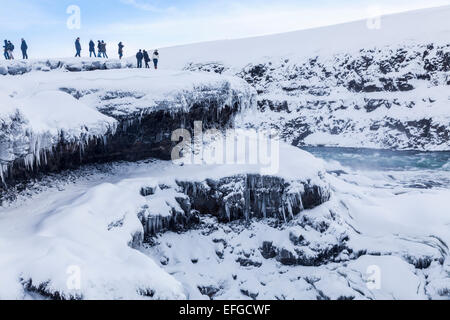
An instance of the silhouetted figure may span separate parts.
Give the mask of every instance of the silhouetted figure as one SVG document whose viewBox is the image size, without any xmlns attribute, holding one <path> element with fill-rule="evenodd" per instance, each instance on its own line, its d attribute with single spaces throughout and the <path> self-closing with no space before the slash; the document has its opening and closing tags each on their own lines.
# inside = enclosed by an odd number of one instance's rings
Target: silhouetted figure
<svg viewBox="0 0 450 320">
<path fill-rule="evenodd" d="M 27 55 L 28 46 L 25 40 L 22 37 L 21 42 L 22 40 L 21 44 L 21 48 L 23 59 L 28 59 L 28 53 Z"/>
<path fill-rule="evenodd" d="M 153 57 L 152 57 L 155 69 L 157 69 L 158 68 L 159 54 L 158 50 L 155 50 L 153 54 Z"/>
<path fill-rule="evenodd" d="M 14 60 L 14 56 L 13 54 L 15 47 L 10 40 L 9 42 L 8 40 L 7 49 L 9 57 L 10 60 Z"/>
<path fill-rule="evenodd" d="M 124 46 L 121 41 L 118 45 L 118 49 L 119 59 L 122 59 L 123 55 L 123 50 Z"/>
<path fill-rule="evenodd" d="M 143 50 L 138 50 L 140 51 L 136 54 L 137 62 L 137 68 L 142 68 L 142 61 L 144 57 L 142 51 Z"/>
<path fill-rule="evenodd" d="M 108 59 L 106 47 L 106 43 L 102 40 L 102 49 L 103 57 L 107 59 Z"/>
<path fill-rule="evenodd" d="M 150 63 L 150 58 L 148 53 L 145 49 L 143 52 L 143 57 L 145 64 L 145 68 L 150 68 L 149 61 Z"/>
<path fill-rule="evenodd" d="M 102 56 L 102 44 L 100 40 L 98 40 L 97 47 L 98 53 L 98 57 L 101 58 Z"/>
<path fill-rule="evenodd" d="M 95 44 L 92 39 L 91 41 L 90 39 L 89 46 L 90 57 L 92 57 L 93 54 L 95 58 L 96 56 L 95 48 Z"/>
<path fill-rule="evenodd" d="M 77 38 L 75 42 L 76 53 L 75 57 L 81 57 L 81 53 L 82 49 L 81 47 L 80 38 Z"/>
<path fill-rule="evenodd" d="M 4 47 L 3 45 L 4 51 L 4 56 L 6 60 L 9 60 L 10 59 L 8 51 L 8 41 L 6 40 L 4 40 Z"/>
</svg>

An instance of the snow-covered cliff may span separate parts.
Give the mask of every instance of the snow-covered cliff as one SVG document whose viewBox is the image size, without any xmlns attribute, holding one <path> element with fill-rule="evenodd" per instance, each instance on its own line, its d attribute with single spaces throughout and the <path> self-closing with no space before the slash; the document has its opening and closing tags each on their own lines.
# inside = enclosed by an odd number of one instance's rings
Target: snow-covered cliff
<svg viewBox="0 0 450 320">
<path fill-rule="evenodd" d="M 379 29 L 368 29 L 366 20 L 335 26 L 256 38 L 213 42 L 164 49 L 163 55 L 168 56 L 171 62 L 178 67 L 190 70 L 236 75 L 244 79 L 257 90 L 260 113 L 247 119 L 240 125 L 278 129 L 285 140 L 296 145 L 317 145 L 398 149 L 437 150 L 450 150 L 449 134 L 450 120 L 448 89 L 450 65 L 450 53 L 448 23 L 450 7 L 437 8 L 381 17 Z"/>
<path fill-rule="evenodd" d="M 0 112 L 0 159 L 2 180 L 27 178 L 33 171 L 54 171 L 75 167 L 80 163 L 117 160 L 137 160 L 152 156 L 170 160 L 171 148 L 175 145 L 171 140 L 171 133 L 178 128 L 192 129 L 194 121 L 202 121 L 205 129 L 212 127 L 224 128 L 230 125 L 236 114 L 255 105 L 255 92 L 249 85 L 237 78 L 186 72 L 171 72 L 163 71 L 156 73 L 127 69 L 76 73 L 56 70 L 48 73 L 36 71 L 20 76 L 5 76 L 0 83 L 0 91 L 3 97 Z"/>
</svg>

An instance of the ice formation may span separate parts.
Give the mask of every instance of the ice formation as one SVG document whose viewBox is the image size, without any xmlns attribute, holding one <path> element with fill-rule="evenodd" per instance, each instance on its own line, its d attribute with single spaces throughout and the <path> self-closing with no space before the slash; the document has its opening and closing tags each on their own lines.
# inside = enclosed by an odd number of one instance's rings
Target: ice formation
<svg viewBox="0 0 450 320">
<path fill-rule="evenodd" d="M 52 171 L 76 167 L 78 163 L 112 160 L 136 160 L 151 156 L 169 158 L 172 145 L 170 138 L 173 131 L 179 128 L 191 128 L 194 121 L 203 121 L 204 126 L 223 128 L 230 125 L 236 114 L 255 105 L 253 89 L 240 79 L 184 72 L 161 72 L 154 74 L 137 70 L 111 70 L 80 73 L 51 71 L 36 87 L 36 79 L 43 75 L 39 72 L 33 72 L 20 76 L 9 76 L 8 82 L 2 82 L 0 88 L 3 95 L 0 117 L 2 129 L 0 136 L 0 159 L 2 167 L 2 181 L 5 182 L 6 177 L 21 179 L 30 175 L 32 171 Z"/>
</svg>

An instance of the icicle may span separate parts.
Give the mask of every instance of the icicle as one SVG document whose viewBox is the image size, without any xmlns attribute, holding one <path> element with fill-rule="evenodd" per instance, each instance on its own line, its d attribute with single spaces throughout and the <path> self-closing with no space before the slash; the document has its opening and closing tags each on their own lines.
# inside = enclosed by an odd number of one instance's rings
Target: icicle
<svg viewBox="0 0 450 320">
<path fill-rule="evenodd" d="M 8 167 L 7 166 L 7 165 L 0 164 L 0 175 L 1 181 L 3 185 L 6 185 L 5 173 L 6 173 Z"/>
</svg>

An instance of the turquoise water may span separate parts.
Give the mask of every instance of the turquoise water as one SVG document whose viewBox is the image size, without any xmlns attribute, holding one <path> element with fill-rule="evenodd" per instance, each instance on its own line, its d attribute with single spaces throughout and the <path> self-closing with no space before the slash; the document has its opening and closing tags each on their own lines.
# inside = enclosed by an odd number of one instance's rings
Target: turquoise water
<svg viewBox="0 0 450 320">
<path fill-rule="evenodd" d="M 382 170 L 395 171 L 427 170 L 446 171 L 450 171 L 450 151 L 446 152 L 432 152 L 410 151 L 403 151 L 381 150 L 353 148 L 317 147 L 302 147 L 302 149 L 311 153 L 317 157 L 327 160 L 333 160 L 337 161 L 344 166 L 359 170 L 374 170 L 378 171 Z"/>
</svg>

